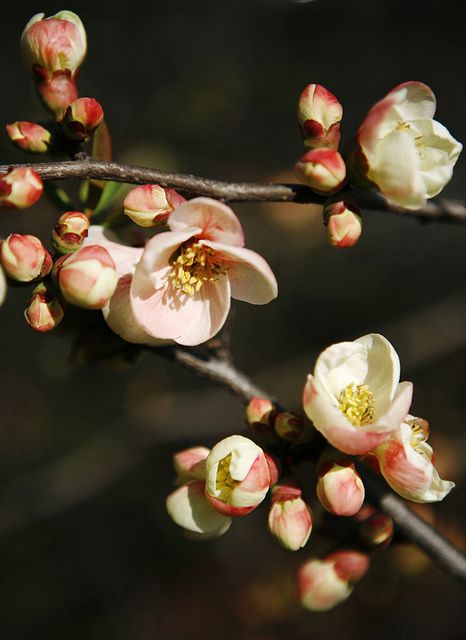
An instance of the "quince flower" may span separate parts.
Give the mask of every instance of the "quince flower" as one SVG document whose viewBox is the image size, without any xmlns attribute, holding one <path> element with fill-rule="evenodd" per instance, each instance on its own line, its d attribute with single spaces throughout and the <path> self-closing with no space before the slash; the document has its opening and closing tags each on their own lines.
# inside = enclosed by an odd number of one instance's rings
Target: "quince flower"
<svg viewBox="0 0 466 640">
<path fill-rule="evenodd" d="M 398 431 L 387 441 L 376 448 L 373 452 L 377 457 L 382 475 L 395 492 L 403 497 L 412 501 L 422 503 L 440 501 L 448 494 L 455 485 L 452 481 L 445 481 L 440 478 L 432 462 L 433 458 L 433 450 L 426 441 L 429 434 L 428 424 L 425 420 L 408 415 Z"/>
<path fill-rule="evenodd" d="M 408 209 L 417 209 L 423 206 L 427 199 L 437 195 L 451 178 L 453 167 L 462 149 L 462 145 L 452 137 L 444 126 L 433 119 L 436 106 L 435 96 L 430 88 L 421 82 L 409 81 L 397 86 L 380 101 L 374 105 L 359 128 L 356 138 L 356 149 L 349 155 L 348 164 L 354 180 L 366 179 L 372 186 L 376 186 L 390 200 Z"/>
<path fill-rule="evenodd" d="M 186 202 L 175 209 L 167 220 L 171 231 L 156 234 L 146 245 L 131 282 L 130 295 L 133 314 L 137 322 L 147 334 L 160 339 L 171 339 L 183 345 L 196 345 L 208 340 L 221 329 L 229 311 L 231 297 L 255 304 L 265 304 L 277 296 L 277 282 L 269 266 L 261 256 L 245 248 L 243 232 L 239 221 L 231 209 L 225 205 L 212 199 L 200 197 Z"/>
<path fill-rule="evenodd" d="M 370 451 L 389 438 L 392 433 L 397 430 L 407 414 L 412 400 L 412 382 L 399 382 L 400 368 L 399 358 L 391 344 L 380 334 L 369 334 L 354 341 L 335 344 L 327 348 L 318 358 L 313 375 L 309 375 L 304 389 L 303 398 L 304 410 L 315 426 L 334 447 L 348 454 L 362 455 Z"/>
</svg>

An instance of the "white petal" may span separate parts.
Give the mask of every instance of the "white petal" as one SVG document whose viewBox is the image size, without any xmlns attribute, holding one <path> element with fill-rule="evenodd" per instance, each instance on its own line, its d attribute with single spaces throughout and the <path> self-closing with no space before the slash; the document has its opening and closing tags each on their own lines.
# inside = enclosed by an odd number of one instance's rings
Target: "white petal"
<svg viewBox="0 0 466 640">
<path fill-rule="evenodd" d="M 199 197 L 185 202 L 175 209 L 168 220 L 168 224 L 173 231 L 182 231 L 189 227 L 200 227 L 201 231 L 200 233 L 202 238 L 237 246 L 244 246 L 244 237 L 241 225 L 238 219 L 230 207 L 218 201 L 204 197 Z"/>
<path fill-rule="evenodd" d="M 400 372 L 400 363 L 399 358 L 395 350 L 389 341 L 380 334 L 369 334 L 356 340 L 356 343 L 364 345 L 366 349 L 367 357 L 368 371 L 364 383 L 368 385 L 374 396 L 376 413 L 376 416 L 384 414 L 388 409 L 393 398 L 399 382 Z"/>
<path fill-rule="evenodd" d="M 188 531 L 199 534 L 220 535 L 226 531 L 231 521 L 231 519 L 220 514 L 209 504 L 204 494 L 204 481 L 195 481 L 182 486 L 175 491 L 167 498 L 166 505 L 169 514 L 175 523 Z"/>
</svg>

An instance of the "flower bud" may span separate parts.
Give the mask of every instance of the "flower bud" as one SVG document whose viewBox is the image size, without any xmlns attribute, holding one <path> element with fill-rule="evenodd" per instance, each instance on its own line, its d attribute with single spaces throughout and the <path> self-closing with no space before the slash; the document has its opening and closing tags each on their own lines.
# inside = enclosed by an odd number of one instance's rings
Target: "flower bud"
<svg viewBox="0 0 466 640">
<path fill-rule="evenodd" d="M 313 433 L 310 423 L 306 422 L 304 418 L 295 414 L 287 412 L 279 412 L 274 421 L 274 427 L 275 431 L 280 438 L 293 443 L 298 444 L 308 443 L 312 439 Z"/>
<path fill-rule="evenodd" d="M 361 536 L 370 544 L 376 546 L 387 546 L 393 538 L 394 528 L 393 521 L 390 517 L 383 513 L 375 513 L 364 521 L 361 528 Z"/>
<path fill-rule="evenodd" d="M 258 506 L 265 497 L 271 483 L 271 477 L 267 460 L 262 449 L 249 439 L 238 435 L 233 435 L 222 440 L 213 447 L 206 460 L 206 496 L 211 505 L 220 513 L 229 516 L 244 516 Z"/>
<path fill-rule="evenodd" d="M 82 97 L 72 102 L 66 109 L 62 122 L 62 126 L 67 136 L 72 139 L 83 141 L 92 134 L 102 121 L 104 116 L 103 110 L 99 102 L 93 98 Z"/>
<path fill-rule="evenodd" d="M 231 524 L 231 518 L 223 516 L 211 506 L 205 497 L 204 488 L 204 481 L 198 480 L 183 485 L 169 495 L 166 502 L 166 506 L 168 513 L 175 523 L 187 531 L 195 535 L 190 537 L 196 539 L 205 539 L 214 538 L 220 536 L 228 530 Z"/>
<path fill-rule="evenodd" d="M 52 257 L 37 237 L 30 235 L 11 234 L 1 243 L 0 255 L 0 259 L 7 275 L 14 280 L 21 282 L 29 282 L 39 277 L 44 277 L 51 271 L 53 263 Z"/>
<path fill-rule="evenodd" d="M 210 451 L 207 447 L 197 446 L 177 452 L 173 457 L 173 461 L 176 472 L 180 478 L 203 480 L 205 479 L 205 461 Z"/>
<path fill-rule="evenodd" d="M 267 441 L 276 441 L 276 435 L 273 427 L 274 419 L 276 415 L 276 410 L 274 405 L 271 400 L 263 398 L 256 397 L 251 400 L 246 409 L 246 421 L 249 426 Z"/>
<path fill-rule="evenodd" d="M 51 330 L 58 326 L 63 318 L 64 314 L 64 310 L 59 301 L 52 291 L 46 287 L 43 283 L 39 283 L 34 289 L 32 293 L 32 297 L 27 308 L 24 313 L 26 321 L 35 331 L 42 332 L 46 332 Z"/>
<path fill-rule="evenodd" d="M 124 213 L 134 222 L 140 226 L 145 227 L 151 227 L 161 222 L 165 221 L 173 210 L 186 200 L 176 191 L 172 189 L 165 189 L 158 185 L 152 184 L 146 184 L 132 189 L 127 195 L 124 201 Z"/>
<path fill-rule="evenodd" d="M 327 611 L 348 598 L 353 589 L 353 583 L 358 581 L 362 577 L 369 567 L 369 559 L 367 555 L 354 551 L 340 551 L 329 555 L 323 559 L 311 559 L 301 566 L 298 573 L 298 588 L 300 603 L 306 608 L 312 611 Z"/>
<path fill-rule="evenodd" d="M 364 500 L 365 493 L 363 484 L 360 477 L 357 473 L 354 465 L 350 459 L 340 458 L 323 464 L 318 471 L 318 480 L 316 488 L 317 495 L 321 503 L 327 511 L 333 514 L 341 516 L 351 516 L 356 514 L 360 509 Z"/>
<path fill-rule="evenodd" d="M 324 221 L 327 226 L 327 234 L 329 242 L 332 246 L 341 248 L 350 247 L 356 244 L 362 232 L 362 227 L 360 213 L 359 209 L 353 203 L 346 200 L 342 200 L 326 205 L 324 209 Z"/>
<path fill-rule="evenodd" d="M 118 279 L 113 261 L 106 249 L 98 245 L 89 245 L 80 249 L 75 253 L 68 256 L 62 256 L 54 266 L 54 275 L 58 282 L 63 297 L 70 303 L 88 309 L 101 309 L 108 301 L 115 291 Z"/>
<path fill-rule="evenodd" d="M 41 68 L 37 66 L 35 75 L 36 87 L 37 92 L 43 103 L 46 109 L 53 113 L 57 121 L 61 120 L 67 107 L 78 98 L 78 91 L 75 80 L 71 77 L 71 73 L 67 70 L 63 71 L 57 71 L 50 75 Z"/>
<path fill-rule="evenodd" d="M 87 236 L 90 225 L 89 219 L 84 213 L 76 211 L 68 211 L 60 216 L 55 227 L 52 231 L 51 236 L 52 242 L 55 249 L 58 253 L 65 254 L 73 253 L 79 249 Z"/>
<path fill-rule="evenodd" d="M 344 185 L 346 178 L 346 166 L 342 157 L 337 151 L 327 148 L 322 148 L 308 151 L 296 165 L 295 170 L 298 179 L 309 187 L 318 194 L 325 195 L 338 192 Z"/>
<path fill-rule="evenodd" d="M 21 167 L 0 175 L 0 206 L 18 209 L 26 208 L 35 204 L 42 194 L 43 188 L 43 184 L 39 175 L 34 171 L 27 167 Z"/>
<path fill-rule="evenodd" d="M 73 12 L 64 10 L 44 20 L 44 13 L 38 13 L 31 18 L 23 31 L 21 38 L 21 45 L 24 61 L 29 68 L 38 65 L 50 73 L 58 71 L 69 70 L 73 76 L 81 64 L 86 54 L 87 46 L 85 29 L 79 17 Z"/>
<path fill-rule="evenodd" d="M 298 119 L 305 142 L 306 147 L 310 149 L 322 147 L 327 147 L 337 150 L 340 139 L 340 122 L 342 118 L 343 111 L 342 107 L 337 98 L 321 85 L 317 84 L 310 84 L 305 88 L 300 97 L 298 104 Z"/>
<path fill-rule="evenodd" d="M 51 133 L 45 128 L 38 124 L 25 121 L 18 121 L 14 123 L 6 125 L 7 134 L 10 140 L 19 148 L 25 151 L 36 153 L 45 153 L 49 148 L 51 141 Z"/>
<path fill-rule="evenodd" d="M 312 530 L 312 516 L 310 507 L 305 503 L 301 496 L 301 490 L 296 485 L 290 484 L 284 484 L 273 487 L 272 491 L 272 505 L 269 513 L 268 522 L 269 530 L 277 539 L 284 548 L 295 551 L 303 547 L 308 540 Z"/>
</svg>

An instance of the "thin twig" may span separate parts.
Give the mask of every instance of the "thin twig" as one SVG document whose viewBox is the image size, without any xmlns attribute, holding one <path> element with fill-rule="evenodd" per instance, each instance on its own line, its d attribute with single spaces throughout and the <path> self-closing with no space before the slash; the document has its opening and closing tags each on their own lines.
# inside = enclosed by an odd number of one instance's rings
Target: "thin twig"
<svg viewBox="0 0 466 640">
<path fill-rule="evenodd" d="M 212 180 L 187 174 L 170 173 L 151 168 L 90 159 L 48 163 L 0 165 L 0 173 L 7 171 L 10 167 L 31 166 L 45 180 L 58 180 L 70 178 L 108 180 L 136 184 L 156 183 L 162 186 L 178 189 L 188 194 L 211 197 L 228 202 L 285 202 L 323 204 L 325 197 L 317 195 L 305 186 L 297 184 L 272 184 L 236 183 Z M 415 211 L 408 210 L 390 203 L 381 195 L 375 191 L 355 190 L 353 194 L 360 207 L 414 217 L 423 221 L 434 221 L 466 223 L 466 206 L 464 202 L 441 199 L 427 203 L 424 207 Z"/>
</svg>

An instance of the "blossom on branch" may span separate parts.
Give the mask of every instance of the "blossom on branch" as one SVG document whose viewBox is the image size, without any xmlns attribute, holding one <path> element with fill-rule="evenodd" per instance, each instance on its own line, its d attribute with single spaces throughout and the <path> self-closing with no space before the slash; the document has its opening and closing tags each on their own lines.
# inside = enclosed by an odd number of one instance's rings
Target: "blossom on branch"
<svg viewBox="0 0 466 640">
<path fill-rule="evenodd" d="M 454 166 L 463 146 L 452 137 L 444 126 L 433 119 L 436 106 L 435 96 L 430 88 L 421 82 L 409 81 L 397 86 L 371 109 L 359 129 L 347 162 L 352 181 L 369 186 L 375 186 L 389 199 L 395 203 L 409 209 L 417 209 L 423 206 L 427 199 L 437 195 L 451 178 Z"/>
<path fill-rule="evenodd" d="M 269 266 L 261 256 L 245 248 L 243 232 L 239 221 L 231 209 L 224 204 L 208 198 L 196 198 L 182 204 L 169 216 L 168 223 L 171 231 L 155 235 L 145 246 L 141 259 L 136 267 L 131 285 L 130 295 L 133 314 L 139 325 L 150 335 L 157 338 L 173 340 L 184 345 L 197 345 L 210 339 L 223 326 L 229 311 L 231 297 L 255 304 L 265 304 L 277 296 L 277 282 Z"/>
<path fill-rule="evenodd" d="M 395 492 L 409 500 L 422 503 L 440 501 L 448 494 L 455 485 L 452 481 L 441 480 L 433 464 L 433 450 L 426 441 L 429 434 L 428 423 L 422 419 L 408 415 L 401 425 L 400 429 L 393 434 L 391 438 L 376 448 L 373 452 L 377 457 L 382 475 Z"/>
<path fill-rule="evenodd" d="M 389 438 L 391 434 L 397 430 L 407 414 L 412 400 L 412 382 L 399 382 L 400 368 L 399 358 L 391 344 L 380 334 L 369 334 L 354 341 L 335 344 L 327 348 L 318 358 L 313 375 L 309 375 L 304 389 L 303 398 L 304 410 L 315 426 L 334 447 L 348 454 L 365 454 Z"/>
</svg>

